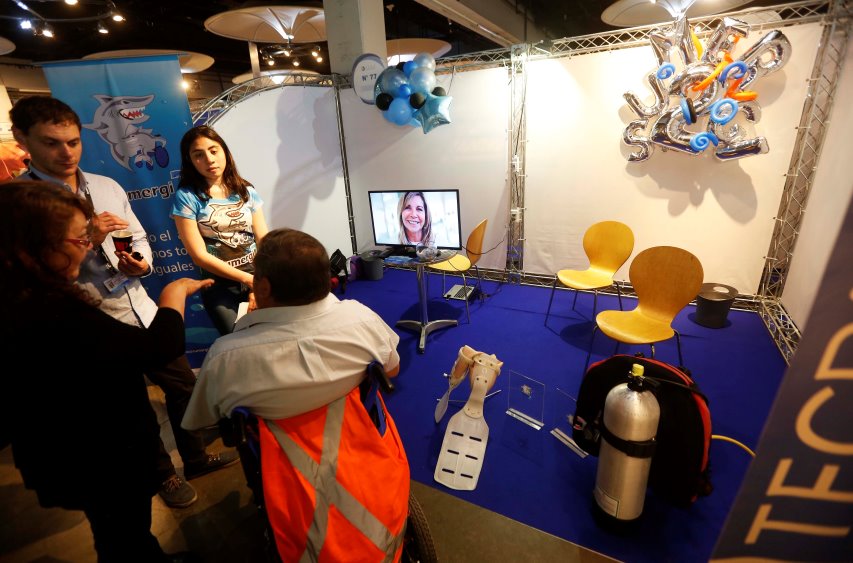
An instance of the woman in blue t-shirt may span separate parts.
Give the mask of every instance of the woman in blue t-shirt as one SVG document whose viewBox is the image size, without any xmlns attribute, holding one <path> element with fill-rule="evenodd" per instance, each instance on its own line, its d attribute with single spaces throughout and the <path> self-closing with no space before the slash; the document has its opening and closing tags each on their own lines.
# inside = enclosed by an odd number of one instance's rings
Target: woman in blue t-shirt
<svg viewBox="0 0 853 563">
<path fill-rule="evenodd" d="M 201 295 L 203 303 L 220 335 L 232 332 L 240 302 L 250 301 L 253 281 L 253 260 L 258 242 L 269 231 L 261 209 L 263 203 L 254 187 L 239 175 L 228 147 L 219 134 L 207 125 L 191 128 L 183 137 L 180 146 L 182 160 L 180 184 L 171 213 L 184 246 L 195 264 L 201 269 L 203 277 L 212 277 L 216 283 Z"/>
</svg>

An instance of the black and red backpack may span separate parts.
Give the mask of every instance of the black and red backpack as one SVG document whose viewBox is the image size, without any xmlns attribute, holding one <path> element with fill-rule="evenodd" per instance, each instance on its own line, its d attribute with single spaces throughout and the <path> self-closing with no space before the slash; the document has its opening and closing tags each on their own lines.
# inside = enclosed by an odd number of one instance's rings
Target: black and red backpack
<svg viewBox="0 0 853 563">
<path fill-rule="evenodd" d="M 580 447 L 591 455 L 598 456 L 605 399 L 610 389 L 627 381 L 633 363 L 644 365 L 644 375 L 660 406 L 660 420 L 656 439 L 657 445 L 652 460 L 649 476 L 649 485 L 657 495 L 680 507 L 687 507 L 700 496 L 707 496 L 713 490 L 709 478 L 708 456 L 711 434 L 711 421 L 707 398 L 701 392 L 687 370 L 680 369 L 660 361 L 640 356 L 615 355 L 590 366 L 583 378 L 578 395 L 576 411 L 573 420 L 573 438 Z"/>
</svg>

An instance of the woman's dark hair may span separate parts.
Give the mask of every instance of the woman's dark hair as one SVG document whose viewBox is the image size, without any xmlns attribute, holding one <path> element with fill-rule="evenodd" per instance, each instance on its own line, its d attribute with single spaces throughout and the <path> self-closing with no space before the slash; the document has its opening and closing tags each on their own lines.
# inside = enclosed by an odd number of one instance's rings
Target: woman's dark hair
<svg viewBox="0 0 853 563">
<path fill-rule="evenodd" d="M 272 296 L 279 304 L 287 306 L 304 305 L 319 301 L 326 297 L 331 290 L 331 279 L 329 258 L 325 248 L 317 239 L 301 231 L 290 229 L 278 229 L 270 232 L 261 240 L 254 260 L 255 278 L 267 278 L 270 283 Z"/>
<path fill-rule="evenodd" d="M 215 130 L 208 126 L 203 125 L 194 127 L 185 133 L 180 143 L 181 167 L 180 186 L 192 188 L 199 199 L 203 201 L 210 199 L 208 182 L 196 169 L 191 159 L 190 148 L 195 141 L 200 138 L 207 138 L 219 144 L 225 152 L 226 158 L 226 164 L 222 179 L 224 185 L 229 191 L 237 194 L 245 204 L 249 199 L 248 188 L 251 184 L 239 175 L 232 155 L 225 141 Z"/>
<path fill-rule="evenodd" d="M 42 181 L 18 180 L 0 184 L 0 206 L 7 215 L 4 221 L 0 221 L 0 291 L 4 297 L 0 302 L 6 313 L 11 313 L 15 307 L 26 307 L 26 303 L 54 295 L 66 295 L 81 299 L 91 304 L 96 304 L 90 295 L 75 284 L 69 282 L 65 276 L 48 266 L 46 259 L 51 251 L 61 251 L 66 238 L 69 225 L 76 211 L 83 213 L 87 221 L 91 221 L 94 213 L 89 202 L 53 183 Z"/>
</svg>

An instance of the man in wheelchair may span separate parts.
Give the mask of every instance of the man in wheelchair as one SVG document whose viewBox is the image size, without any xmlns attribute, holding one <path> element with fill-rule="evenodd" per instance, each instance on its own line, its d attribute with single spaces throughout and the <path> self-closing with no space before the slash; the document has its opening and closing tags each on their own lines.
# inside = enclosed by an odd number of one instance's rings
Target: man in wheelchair
<svg viewBox="0 0 853 563">
<path fill-rule="evenodd" d="M 265 509 L 281 560 L 378 561 L 400 558 L 409 502 L 409 468 L 402 441 L 380 395 L 365 382 L 368 363 L 377 362 L 391 378 L 399 372 L 398 337 L 372 310 L 352 300 L 341 301 L 330 292 L 329 258 L 322 244 L 306 233 L 289 229 L 273 230 L 261 241 L 255 259 L 254 291 L 258 309 L 239 319 L 233 333 L 219 338 L 208 352 L 182 424 L 187 429 L 205 428 L 230 415 L 239 406 L 257 418 L 261 457 L 261 476 Z"/>
</svg>

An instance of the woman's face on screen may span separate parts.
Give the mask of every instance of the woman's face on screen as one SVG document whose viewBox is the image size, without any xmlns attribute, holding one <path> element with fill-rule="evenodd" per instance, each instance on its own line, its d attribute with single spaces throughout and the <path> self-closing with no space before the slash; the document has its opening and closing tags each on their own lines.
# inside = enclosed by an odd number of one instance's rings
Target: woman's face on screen
<svg viewBox="0 0 853 563">
<path fill-rule="evenodd" d="M 423 199 L 419 196 L 415 195 L 408 199 L 405 203 L 401 214 L 402 224 L 407 233 L 407 237 L 410 242 L 419 242 L 424 224 L 426 213 Z"/>
</svg>

